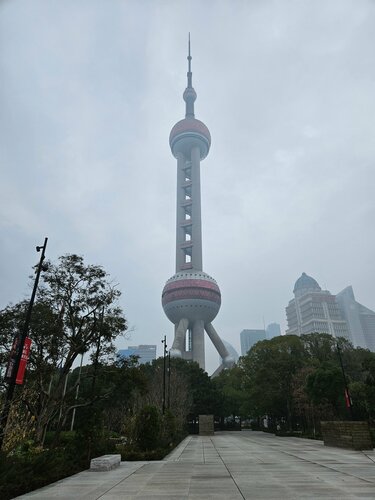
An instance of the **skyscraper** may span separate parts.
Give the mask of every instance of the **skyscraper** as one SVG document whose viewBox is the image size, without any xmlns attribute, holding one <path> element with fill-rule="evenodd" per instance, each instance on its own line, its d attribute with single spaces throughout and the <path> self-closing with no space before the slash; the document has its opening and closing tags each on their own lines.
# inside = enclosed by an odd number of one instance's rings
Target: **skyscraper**
<svg viewBox="0 0 375 500">
<path fill-rule="evenodd" d="M 277 336 L 279 336 L 281 335 L 281 331 L 280 324 L 276 323 L 270 323 L 266 328 L 266 337 L 267 339 L 271 339 Z"/>
<path fill-rule="evenodd" d="M 266 331 L 258 329 L 246 329 L 241 331 L 240 335 L 241 351 L 241 355 L 244 357 L 254 344 L 255 345 L 259 341 L 266 340 Z"/>
<path fill-rule="evenodd" d="M 294 288 L 294 299 L 291 300 L 286 308 L 288 327 L 286 334 L 292 334 L 299 335 L 313 333 L 317 332 L 330 334 L 334 337 L 343 337 L 350 340 L 349 332 L 346 321 L 342 316 L 335 296 L 328 291 L 322 290 L 317 281 L 303 272 L 296 282 Z"/>
<path fill-rule="evenodd" d="M 364 306 L 355 300 L 355 298 L 352 286 L 349 286 L 336 295 L 336 298 L 342 314 L 346 320 L 350 331 L 351 340 L 354 346 L 357 347 L 367 348 L 375 353 L 375 312 Z"/>
<path fill-rule="evenodd" d="M 220 308 L 221 302 L 221 293 L 216 281 L 203 271 L 202 262 L 201 202 L 200 181 L 200 163 L 208 154 L 211 143 L 210 132 L 204 123 L 196 119 L 194 113 L 194 105 L 197 95 L 192 85 L 191 57 L 189 37 L 188 58 L 187 87 L 182 95 L 186 106 L 186 117 L 175 124 L 170 134 L 169 141 L 172 153 L 177 160 L 177 204 L 176 227 L 176 274 L 167 281 L 162 293 L 162 303 L 165 314 L 175 326 L 175 335 L 170 355 L 198 362 L 201 368 L 205 369 L 204 330 L 206 332 L 224 361 L 220 368 L 231 365 L 233 361 L 212 324 Z"/>
</svg>

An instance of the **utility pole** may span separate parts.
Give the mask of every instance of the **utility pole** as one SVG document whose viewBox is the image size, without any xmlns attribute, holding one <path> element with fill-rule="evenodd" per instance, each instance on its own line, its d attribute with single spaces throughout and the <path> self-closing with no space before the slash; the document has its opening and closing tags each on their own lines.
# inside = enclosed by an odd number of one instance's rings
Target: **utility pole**
<svg viewBox="0 0 375 500">
<path fill-rule="evenodd" d="M 351 420 L 353 420 L 353 412 L 351 396 L 350 395 L 345 372 L 342 359 L 341 352 L 338 341 L 336 341 L 336 345 L 339 359 L 344 382 L 345 392 L 345 399 L 346 407 L 349 409 Z"/>
<path fill-rule="evenodd" d="M 40 275 L 43 268 L 43 264 L 48 238 L 46 237 L 42 246 L 36 246 L 36 251 L 38 252 L 42 251 L 39 263 L 37 269 L 32 293 L 26 314 L 24 325 L 19 339 L 14 341 L 14 345 L 16 345 L 16 353 L 10 375 L 8 381 L 8 386 L 2 411 L 0 418 L 0 451 L 2 447 L 5 435 L 6 427 L 16 384 L 17 374 L 19 369 L 20 363 L 29 329 L 32 311 L 38 286 Z"/>
<path fill-rule="evenodd" d="M 169 411 L 170 408 L 170 397 L 171 379 L 171 359 L 170 350 L 168 353 L 168 402 L 167 407 Z"/>
<path fill-rule="evenodd" d="M 162 412 L 163 416 L 165 414 L 166 400 L 166 353 L 167 349 L 166 336 L 163 337 L 165 338 L 161 341 L 164 345 L 163 352 L 163 388 L 162 407 Z"/>
</svg>

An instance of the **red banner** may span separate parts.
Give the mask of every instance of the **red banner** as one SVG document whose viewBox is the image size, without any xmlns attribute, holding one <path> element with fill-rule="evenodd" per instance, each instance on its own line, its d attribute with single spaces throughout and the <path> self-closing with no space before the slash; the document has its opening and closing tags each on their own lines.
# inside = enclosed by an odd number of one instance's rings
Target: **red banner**
<svg viewBox="0 0 375 500">
<path fill-rule="evenodd" d="M 31 339 L 27 337 L 25 340 L 22 353 L 20 362 L 16 378 L 16 384 L 18 385 L 22 385 L 23 383 L 27 362 L 29 358 L 31 342 Z"/>
</svg>

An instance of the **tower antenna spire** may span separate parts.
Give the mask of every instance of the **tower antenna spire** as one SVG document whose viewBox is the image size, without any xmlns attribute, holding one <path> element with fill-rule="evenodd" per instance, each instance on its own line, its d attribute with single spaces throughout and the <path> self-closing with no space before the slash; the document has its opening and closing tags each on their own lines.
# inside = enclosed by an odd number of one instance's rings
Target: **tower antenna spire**
<svg viewBox="0 0 375 500">
<path fill-rule="evenodd" d="M 188 71 L 187 75 L 188 81 L 188 88 L 192 88 L 192 81 L 191 62 L 192 58 L 191 53 L 191 48 L 190 33 L 189 31 L 188 40 L 188 55 L 187 60 L 188 58 Z"/>
<path fill-rule="evenodd" d="M 186 117 L 194 118 L 194 103 L 197 97 L 196 93 L 192 85 L 192 79 L 191 62 L 192 58 L 191 53 L 191 48 L 190 33 L 189 31 L 188 40 L 188 54 L 187 58 L 188 62 L 187 83 L 187 87 L 184 92 L 183 97 L 186 103 Z"/>
</svg>

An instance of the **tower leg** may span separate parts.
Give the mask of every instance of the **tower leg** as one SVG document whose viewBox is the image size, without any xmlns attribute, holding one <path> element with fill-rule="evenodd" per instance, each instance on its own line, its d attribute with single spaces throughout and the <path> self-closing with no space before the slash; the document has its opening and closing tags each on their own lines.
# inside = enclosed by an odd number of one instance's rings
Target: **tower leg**
<svg viewBox="0 0 375 500">
<path fill-rule="evenodd" d="M 195 320 L 193 327 L 192 344 L 192 348 L 193 360 L 198 362 L 200 368 L 205 369 L 205 360 L 204 337 L 204 320 Z"/>
<path fill-rule="evenodd" d="M 214 345 L 220 356 L 223 360 L 223 364 L 226 366 L 231 366 L 234 362 L 233 358 L 230 356 L 224 344 L 211 323 L 207 323 L 205 326 L 205 329 L 210 339 Z"/>
<path fill-rule="evenodd" d="M 170 351 L 171 352 L 171 356 L 176 357 L 181 357 L 182 353 L 185 349 L 185 336 L 188 326 L 189 323 L 187 319 L 183 318 L 179 322 L 175 331 L 175 336 L 174 341 L 172 347 Z"/>
<path fill-rule="evenodd" d="M 220 364 L 216 370 L 211 374 L 211 378 L 215 378 L 217 376 L 222 372 L 225 367 L 225 365 L 224 364 Z"/>
</svg>

